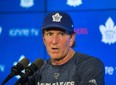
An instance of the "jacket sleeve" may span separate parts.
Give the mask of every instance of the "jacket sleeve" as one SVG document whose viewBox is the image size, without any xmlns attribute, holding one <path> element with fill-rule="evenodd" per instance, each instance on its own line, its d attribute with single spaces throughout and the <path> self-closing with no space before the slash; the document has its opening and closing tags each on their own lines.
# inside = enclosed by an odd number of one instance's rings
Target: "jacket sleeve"
<svg viewBox="0 0 116 85">
<path fill-rule="evenodd" d="M 81 74 L 80 79 L 81 77 L 80 81 L 81 80 L 79 84 L 80 85 L 105 85 L 104 82 L 104 74 L 105 72 L 104 65 L 99 59 L 95 58 L 92 58 L 90 59 L 86 62 L 83 63 L 81 67 L 80 65 L 80 69 L 81 73 L 80 76 Z"/>
</svg>

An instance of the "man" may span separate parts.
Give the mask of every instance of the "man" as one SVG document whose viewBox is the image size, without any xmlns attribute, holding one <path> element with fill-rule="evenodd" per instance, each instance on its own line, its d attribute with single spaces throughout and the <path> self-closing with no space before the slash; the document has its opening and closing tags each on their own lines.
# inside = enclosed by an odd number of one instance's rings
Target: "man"
<svg viewBox="0 0 116 85">
<path fill-rule="evenodd" d="M 50 59 L 46 61 L 46 62 L 42 67 L 42 68 L 35 73 L 30 81 L 30 84 L 28 85 L 104 85 L 104 66 L 102 62 L 99 59 L 77 52 L 74 51 L 73 48 L 75 44 L 75 37 L 74 26 L 71 18 L 67 13 L 61 12 L 51 12 L 45 17 L 42 28 L 43 34 L 43 40 L 46 47 L 48 53 L 50 57 Z"/>
</svg>

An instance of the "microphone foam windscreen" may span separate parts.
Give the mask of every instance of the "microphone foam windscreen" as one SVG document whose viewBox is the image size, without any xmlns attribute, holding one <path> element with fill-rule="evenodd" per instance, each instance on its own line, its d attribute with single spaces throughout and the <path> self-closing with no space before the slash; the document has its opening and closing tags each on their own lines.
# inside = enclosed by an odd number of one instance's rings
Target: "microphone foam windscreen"
<svg viewBox="0 0 116 85">
<path fill-rule="evenodd" d="M 39 58 L 32 63 L 34 64 L 37 66 L 37 70 L 38 68 L 39 70 L 44 63 L 44 61 L 40 58 Z"/>
<path fill-rule="evenodd" d="M 22 64 L 25 69 L 26 67 L 29 63 L 29 60 L 27 58 L 23 58 L 19 63 L 20 64 Z"/>
</svg>

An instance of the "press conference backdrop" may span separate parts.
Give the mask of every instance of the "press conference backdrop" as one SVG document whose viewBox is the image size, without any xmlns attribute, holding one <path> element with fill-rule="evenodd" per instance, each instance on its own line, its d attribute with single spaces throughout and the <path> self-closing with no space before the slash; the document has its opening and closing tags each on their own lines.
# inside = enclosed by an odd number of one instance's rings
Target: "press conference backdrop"
<svg viewBox="0 0 116 85">
<path fill-rule="evenodd" d="M 41 59 L 47 60 L 49 57 L 44 46 L 42 38 L 41 28 L 44 17 L 47 13 L 51 11 L 55 11 L 59 10 L 60 11 L 64 11 L 70 14 L 74 22 L 75 31 L 77 35 L 76 36 L 76 46 L 74 49 L 77 51 L 91 55 L 97 57 L 102 60 L 105 66 L 105 81 L 106 85 L 116 85 L 116 33 L 116 0 L 0 0 L 0 85 L 2 82 L 7 76 L 10 72 L 11 71 L 11 67 L 17 63 L 20 60 L 25 57 L 26 57 L 32 62 L 38 58 L 43 58 Z M 16 81 L 18 77 L 19 76 L 16 76 L 9 80 L 6 84 L 7 85 L 13 85 Z"/>
</svg>

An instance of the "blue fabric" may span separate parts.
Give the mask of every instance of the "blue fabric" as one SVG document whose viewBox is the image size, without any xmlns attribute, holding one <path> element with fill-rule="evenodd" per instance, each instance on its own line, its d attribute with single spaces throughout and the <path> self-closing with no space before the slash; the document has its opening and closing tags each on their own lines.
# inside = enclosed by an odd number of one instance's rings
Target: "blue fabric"
<svg viewBox="0 0 116 85">
<path fill-rule="evenodd" d="M 102 62 L 98 59 L 93 57 L 88 56 L 88 55 L 77 53 L 75 53 L 72 59 L 68 62 L 64 64 L 59 66 L 55 66 L 51 64 L 50 60 L 49 60 L 45 63 L 41 69 L 42 70 L 38 70 L 34 75 L 33 78 L 33 82 L 39 85 L 49 85 L 47 84 L 52 85 L 104 85 L 104 66 Z M 91 81 L 92 79 L 93 83 L 89 81 Z"/>
<path fill-rule="evenodd" d="M 52 12 L 47 15 L 44 20 L 43 23 L 42 29 L 54 28 L 52 27 L 56 28 L 60 28 L 67 31 L 72 32 L 74 32 L 74 27 L 73 22 L 71 18 L 68 14 L 64 12 L 59 11 L 57 12 Z"/>
</svg>

